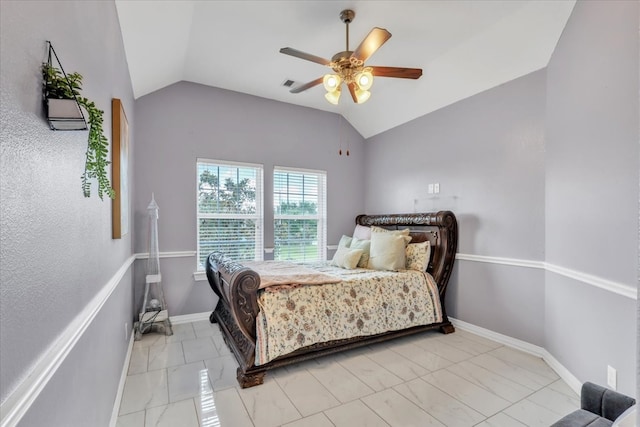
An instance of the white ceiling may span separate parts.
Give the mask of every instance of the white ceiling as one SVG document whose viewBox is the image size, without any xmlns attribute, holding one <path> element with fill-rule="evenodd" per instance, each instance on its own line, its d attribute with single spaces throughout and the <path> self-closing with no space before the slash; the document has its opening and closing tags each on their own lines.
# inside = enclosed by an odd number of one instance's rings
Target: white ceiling
<svg viewBox="0 0 640 427">
<path fill-rule="evenodd" d="M 289 103 L 342 114 L 365 139 L 455 102 L 546 66 L 572 10 L 575 0 L 364 1 L 203 1 L 160 1 L 116 0 L 117 7 L 134 94 L 138 98 L 179 81 L 189 81 Z M 350 50 L 354 49 L 374 26 L 385 28 L 393 35 L 366 63 L 372 65 L 422 68 L 424 75 L 418 80 L 376 77 L 369 102 L 359 105 L 354 104 L 345 90 L 337 107 L 324 100 L 322 84 L 299 94 L 292 94 L 282 84 L 288 78 L 300 84 L 316 79 L 330 70 L 322 65 L 278 53 L 281 47 L 290 47 L 328 59 L 345 48 L 345 26 L 339 19 L 340 11 L 348 8 L 357 13 L 350 27 Z"/>
</svg>

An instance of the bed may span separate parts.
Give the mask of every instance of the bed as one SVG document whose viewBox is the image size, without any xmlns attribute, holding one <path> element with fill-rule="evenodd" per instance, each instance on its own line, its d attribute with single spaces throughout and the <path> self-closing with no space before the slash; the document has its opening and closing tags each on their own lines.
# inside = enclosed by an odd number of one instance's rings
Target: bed
<svg viewBox="0 0 640 427">
<path fill-rule="evenodd" d="M 453 267 L 457 244 L 457 220 L 450 210 L 430 213 L 375 215 L 360 215 L 356 217 L 356 232 L 368 228 L 373 230 L 407 234 L 405 246 L 429 247 L 425 271 L 376 271 L 360 268 L 345 270 L 325 264 L 302 267 L 317 271 L 317 281 L 325 274 L 326 284 L 311 282 L 307 285 L 280 283 L 275 279 L 272 287 L 265 287 L 269 270 L 260 270 L 268 263 L 236 262 L 220 252 L 213 252 L 206 258 L 206 274 L 212 290 L 219 298 L 209 321 L 218 324 L 225 341 L 238 362 L 237 379 L 242 388 L 252 387 L 263 383 L 265 373 L 271 369 L 403 336 L 436 329 L 446 334 L 454 332 L 454 328 L 447 316 L 444 303 L 447 286 Z M 365 283 L 375 283 L 375 289 Z M 393 298 L 401 298 L 400 302 L 393 302 Z M 286 267 L 275 263 L 274 268 Z M 367 300 L 367 292 L 373 295 Z"/>
</svg>

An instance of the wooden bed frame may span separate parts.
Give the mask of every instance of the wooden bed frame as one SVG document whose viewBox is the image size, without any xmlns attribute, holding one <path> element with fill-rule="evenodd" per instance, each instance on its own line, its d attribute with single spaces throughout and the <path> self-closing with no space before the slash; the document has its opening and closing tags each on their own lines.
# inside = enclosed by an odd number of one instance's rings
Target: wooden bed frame
<svg viewBox="0 0 640 427">
<path fill-rule="evenodd" d="M 360 215 L 356 217 L 356 224 L 367 226 L 378 226 L 390 229 L 411 229 L 412 243 L 429 240 L 431 244 L 431 257 L 427 270 L 434 278 L 438 286 L 443 315 L 443 322 L 368 336 L 363 336 L 311 345 L 279 357 L 263 365 L 255 366 L 256 318 L 258 313 L 257 292 L 260 282 L 260 278 L 257 272 L 234 261 L 219 252 L 210 253 L 206 261 L 206 274 L 211 287 L 219 299 L 215 309 L 210 316 L 211 323 L 218 323 L 226 343 L 238 361 L 237 378 L 242 389 L 262 384 L 267 370 L 374 343 L 433 329 L 438 329 L 445 334 L 454 332 L 454 328 L 448 319 L 445 309 L 445 293 L 454 263 L 457 245 L 457 220 L 450 210 L 431 213 L 376 215 Z"/>
</svg>

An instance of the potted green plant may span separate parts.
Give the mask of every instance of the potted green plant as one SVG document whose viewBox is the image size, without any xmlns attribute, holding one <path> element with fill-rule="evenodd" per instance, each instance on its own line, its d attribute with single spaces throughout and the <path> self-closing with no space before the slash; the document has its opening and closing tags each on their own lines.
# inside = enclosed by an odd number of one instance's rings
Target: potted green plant
<svg viewBox="0 0 640 427">
<path fill-rule="evenodd" d="M 53 129 L 86 129 L 86 122 L 83 127 L 80 121 L 84 123 L 84 116 L 79 107 L 83 107 L 88 114 L 89 131 L 86 155 L 85 170 L 81 178 L 84 197 L 90 197 L 91 193 L 90 179 L 95 178 L 98 184 L 98 196 L 103 199 L 104 194 L 113 199 L 115 195 L 107 175 L 107 166 L 111 163 L 107 159 L 109 148 L 109 142 L 104 134 L 103 123 L 104 112 L 96 107 L 95 103 L 80 95 L 83 77 L 77 72 L 66 74 L 50 63 L 44 63 L 42 67 L 43 79 L 43 88 L 49 121 Z"/>
</svg>

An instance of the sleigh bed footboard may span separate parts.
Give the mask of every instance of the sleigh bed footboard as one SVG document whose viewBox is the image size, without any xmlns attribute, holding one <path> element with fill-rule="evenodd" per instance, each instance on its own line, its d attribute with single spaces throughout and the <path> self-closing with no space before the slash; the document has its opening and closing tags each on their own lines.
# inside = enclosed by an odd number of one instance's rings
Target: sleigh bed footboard
<svg viewBox="0 0 640 427">
<path fill-rule="evenodd" d="M 219 323 L 225 340 L 239 362 L 241 371 L 245 372 L 254 365 L 256 338 L 255 333 L 256 318 L 258 314 L 257 291 L 260 284 L 260 278 L 257 272 L 231 259 L 220 252 L 212 252 L 206 260 L 206 270 L 210 285 L 214 292 L 219 298 L 217 305 L 209 320 Z"/>
</svg>

